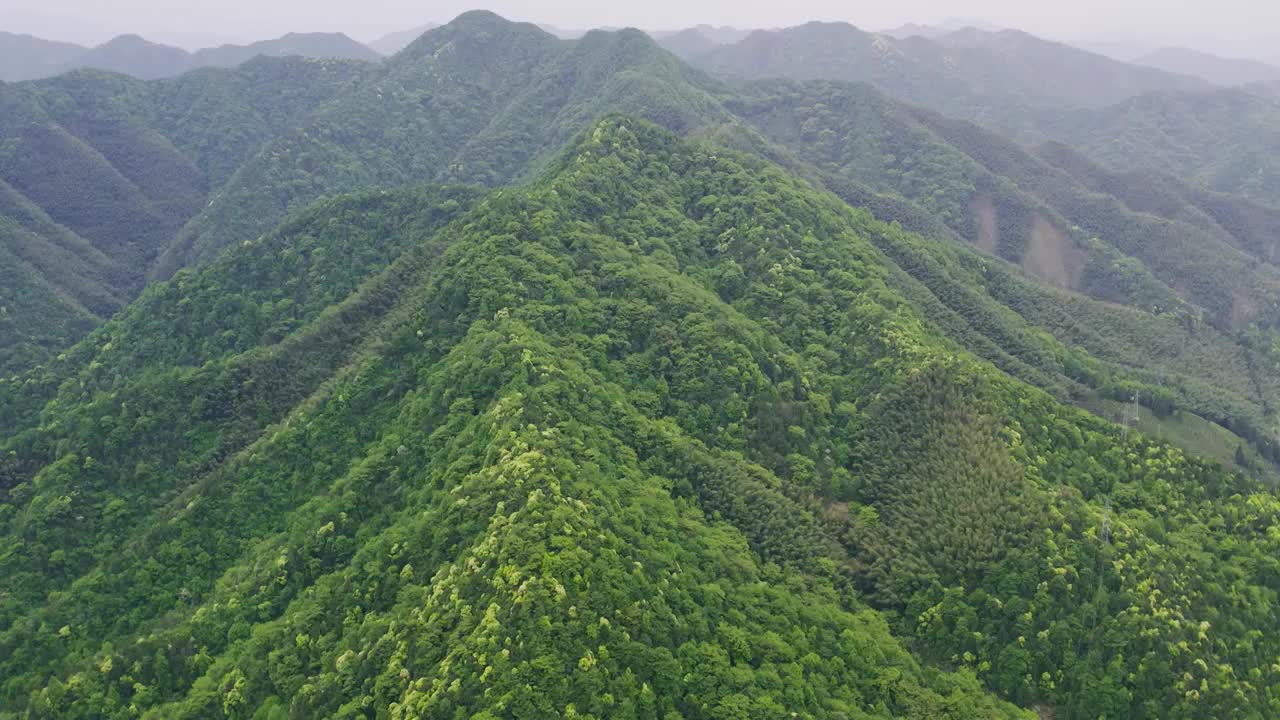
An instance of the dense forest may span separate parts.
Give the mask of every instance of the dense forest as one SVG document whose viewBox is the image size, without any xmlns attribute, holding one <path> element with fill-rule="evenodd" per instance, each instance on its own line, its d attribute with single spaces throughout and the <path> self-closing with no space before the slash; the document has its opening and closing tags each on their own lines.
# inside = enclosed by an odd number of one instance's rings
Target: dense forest
<svg viewBox="0 0 1280 720">
<path fill-rule="evenodd" d="M 666 36 L 699 70 L 635 29 L 562 40 L 535 26 L 475 11 L 423 34 L 385 62 L 267 57 L 151 81 L 91 70 L 0 86 L 0 718 L 913 718 L 1266 718 L 1280 716 L 1280 435 L 1280 266 L 1273 261 L 1280 200 L 1265 191 L 1265 156 L 1229 177 L 1212 150 L 1262 114 L 1209 128 L 1212 111 L 1185 106 L 1152 114 L 1203 154 L 1167 156 L 1151 145 L 1090 142 L 1123 121 L 1152 143 L 1131 103 L 1269 101 L 1012 33 L 961 32 L 885 54 L 884 36 L 819 24 L 717 44 Z M 1025 87 L 1036 63 L 1118 71 L 1095 95 L 1061 84 L 1052 98 Z M 867 52 L 898 59 L 879 77 L 837 77 L 832 70 Z M 944 79 L 923 74 L 932 52 L 962 58 Z M 1095 120 L 1064 136 L 1047 108 Z M 1007 113 L 1023 127 L 981 126 L 986 113 Z"/>
</svg>

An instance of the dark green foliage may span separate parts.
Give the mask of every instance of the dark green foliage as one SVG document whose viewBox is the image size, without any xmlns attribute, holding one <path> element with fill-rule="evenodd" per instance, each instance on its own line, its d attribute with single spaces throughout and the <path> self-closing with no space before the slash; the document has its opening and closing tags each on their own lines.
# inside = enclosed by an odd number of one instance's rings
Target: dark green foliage
<svg viewBox="0 0 1280 720">
<path fill-rule="evenodd" d="M 0 662 L 0 717 L 620 717 L 624 718 L 1021 717 L 1037 705 L 1062 718 L 1264 718 L 1279 713 L 1277 665 L 1276 406 L 1280 383 L 1273 210 L 1157 173 L 1107 170 L 1062 145 L 1028 151 L 975 126 L 889 101 L 864 86 L 766 82 L 731 91 L 682 65 L 639 32 L 591 33 L 573 42 L 480 12 L 425 34 L 385 65 L 266 59 L 152 83 L 92 72 L 0 89 Z"/>
<path fill-rule="evenodd" d="M 294 124 L 323 100 L 360 77 L 357 65 L 296 60 L 253 61 L 239 70 L 195 73 L 169 83 L 146 83 L 108 74 L 76 73 L 42 82 L 0 87 L 0 239 L 5 253 L 20 259 L 7 265 L 8 317 L 0 331 L 0 375 L 33 365 L 70 344 L 141 291 L 150 266 L 185 223 L 205 205 L 208 191 L 225 181 L 260 145 Z"/>
<path fill-rule="evenodd" d="M 713 84 L 668 55 L 640 31 L 593 32 L 574 42 L 563 41 L 530 24 L 512 23 L 487 12 L 471 12 L 440 28 L 432 29 L 396 56 L 357 89 L 343 95 L 309 119 L 303 127 L 276 140 L 245 165 L 181 234 L 160 264 L 161 275 L 192 262 L 210 259 L 236 239 L 259 235 L 286 215 L 327 193 L 429 180 L 494 185 L 517 179 L 551 158 L 573 135 L 607 112 L 628 112 L 684 133 L 729 117 L 702 87 Z"/>
<path fill-rule="evenodd" d="M 1029 282 L 995 261 L 910 237 L 754 159 L 677 138 L 642 121 L 613 117 L 596 126 L 538 182 L 477 201 L 459 189 L 364 195 L 329 202 L 261 240 L 234 247 L 219 261 L 158 286 L 68 355 L 66 381 L 47 368 L 0 386 L 6 408 L 36 385 L 53 389 L 41 408 L 7 417 L 0 550 L 0 716 L 79 717 L 429 716 L 440 717 L 1026 717 L 980 691 L 979 681 L 1022 706 L 1049 705 L 1058 717 L 1265 717 L 1274 710 L 1275 582 L 1274 495 L 1255 483 L 1072 408 L 978 360 L 942 333 L 969 327 L 971 339 L 1002 337 L 1011 358 L 1067 390 L 1098 372 L 981 300 L 962 316 L 928 255 L 951 253 Z M 216 305 L 242 294 L 276 310 L 267 318 Z M 326 257 L 362 257 L 348 273 Z M 145 344 L 167 324 L 175 342 Z M 222 331 L 180 329 L 212 320 Z"/>
<path fill-rule="evenodd" d="M 433 236 L 430 215 L 395 220 L 432 196 L 375 195 L 332 203 L 281 231 L 282 240 L 345 215 L 370 221 L 369 236 L 401 235 L 402 257 L 350 298 L 274 343 L 235 313 L 213 313 L 259 347 L 213 355 L 194 373 L 162 363 L 148 372 L 113 348 L 152 314 L 140 306 L 108 324 L 88 342 L 112 342 L 79 383 L 65 383 L 47 408 L 81 406 L 52 435 L 36 429 L 17 433 L 15 471 L 23 477 L 37 456 L 51 452 L 47 465 L 6 489 L 5 536 L 32 538 L 5 556 L 4 707 L 46 715 L 250 716 L 276 709 L 304 716 L 391 709 L 427 716 L 760 717 L 811 716 L 1022 717 L 981 692 L 972 674 L 922 669 L 891 636 L 882 617 L 838 590 L 837 548 L 812 512 L 785 489 L 801 488 L 797 437 L 813 412 L 799 387 L 806 361 L 670 263 L 707 256 L 707 242 L 742 218 L 727 194 L 721 220 L 685 203 L 715 187 L 753 197 L 757 184 L 781 204 L 771 229 L 799 242 L 779 221 L 839 229 L 845 211 L 782 177 L 685 147 L 651 127 L 616 119 L 596 129 L 554 176 L 530 191 L 494 197 Z M 181 274 L 143 298 L 159 298 L 175 285 L 243 283 L 239 263 L 278 257 L 253 242 L 195 275 Z M 117 370 L 134 369 L 98 402 L 72 401 L 73 386 L 92 388 Z M 149 428 L 142 443 L 100 437 L 106 411 L 116 427 Z M 357 310 L 387 297 L 381 324 Z M 186 415 L 186 427 L 165 429 L 159 418 Z M 624 188 L 635 188 L 639 205 L 618 205 Z M 789 468 L 787 482 L 752 456 Z M 18 671 L 22 667 L 53 669 L 55 680 Z M 82 523 L 76 534 L 55 532 L 64 523 Z M 432 262 L 436 241 L 449 248 Z"/>
</svg>

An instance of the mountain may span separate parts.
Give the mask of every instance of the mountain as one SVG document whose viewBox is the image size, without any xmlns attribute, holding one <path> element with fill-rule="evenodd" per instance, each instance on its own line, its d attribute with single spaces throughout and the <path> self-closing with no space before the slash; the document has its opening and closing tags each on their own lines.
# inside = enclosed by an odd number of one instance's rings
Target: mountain
<svg viewBox="0 0 1280 720">
<path fill-rule="evenodd" d="M 11 82 L 46 77 L 55 73 L 74 58 L 86 52 L 86 48 L 74 44 L 47 40 L 24 34 L 17 34 L 0 31 L 0 81 Z"/>
<path fill-rule="evenodd" d="M 966 28 L 939 38 L 937 42 L 950 51 L 954 60 L 960 63 L 964 74 L 969 77 L 998 79 L 1003 92 L 1013 90 L 1028 97 L 1042 96 L 1048 101 L 1065 106 L 1102 107 L 1145 93 L 1208 89 L 1203 82 L 1193 78 L 1123 63 L 1067 45 L 1042 39 L 1018 30 L 989 31 Z"/>
<path fill-rule="evenodd" d="M 652 31 L 649 34 L 660 42 L 670 37 L 691 31 L 706 38 L 716 45 L 732 44 L 740 41 L 749 35 L 752 31 L 748 29 L 743 29 L 730 26 L 715 26 L 707 24 L 700 24 L 695 26 L 678 30 Z"/>
<path fill-rule="evenodd" d="M 429 23 L 407 30 L 389 33 L 369 43 L 368 47 L 383 56 L 390 56 L 395 54 L 406 47 L 425 32 L 437 26 L 437 23 Z"/>
<path fill-rule="evenodd" d="M 234 67 L 259 56 L 298 56 L 320 59 L 347 59 L 373 62 L 381 59 L 379 54 L 341 33 L 290 33 L 280 38 L 243 45 L 229 44 L 190 53 L 183 49 L 150 42 L 136 35 L 124 35 L 91 49 L 19 35 L 0 34 L 0 59 L 12 53 L 14 60 L 5 64 L 7 76 L 0 75 L 0 80 L 26 80 L 46 78 L 78 69 L 89 69 L 119 73 L 146 80 L 176 77 L 192 70 L 207 67 Z"/>
<path fill-rule="evenodd" d="M 694 59 L 696 65 L 715 74 L 738 80 L 770 78 L 819 79 L 868 82 L 901 99 L 1008 132 L 1036 136 L 1045 117 L 1053 118 L 1070 108 L 1101 108 L 1139 94 L 1162 91 L 1195 90 L 1208 87 L 1203 81 L 1127 64 L 1016 31 L 989 32 L 970 28 L 932 39 L 917 36 L 904 39 L 864 32 L 846 23 L 813 23 L 778 31 L 758 31 L 737 44 L 721 47 Z"/>
<path fill-rule="evenodd" d="M 21 717 L 955 717 L 1266 717 L 1276 697 L 1280 354 L 1279 209 L 1244 192 L 1224 192 L 1131 144 L 1131 167 L 1091 144 L 1125 115 L 1074 103 L 1078 87 L 1027 99 L 1025 71 L 1006 68 L 999 102 L 970 88 L 995 56 L 1097 62 L 1013 35 L 965 32 L 894 60 L 884 78 L 924 83 L 929 58 L 968 58 L 967 108 L 1030 108 L 1046 133 L 1078 129 L 1081 140 L 1028 145 L 859 83 L 773 79 L 726 85 L 682 63 L 641 31 L 591 32 L 571 41 L 482 11 L 428 31 L 383 63 L 267 57 L 150 82 L 90 70 L 0 88 L 0 720 Z M 1255 96 L 1243 117 L 1202 128 L 1194 105 L 1174 128 L 1191 143 L 1267 119 Z M 1164 92 L 1126 104 L 1217 95 Z"/>
<path fill-rule="evenodd" d="M 1272 83 L 1280 81 L 1280 69 L 1264 63 L 1252 60 L 1226 58 L 1186 48 L 1166 47 L 1134 59 L 1135 64 L 1152 67 L 1179 74 L 1198 77 L 1221 86 L 1238 86 L 1259 83 Z"/>
<path fill-rule="evenodd" d="M 77 73 L 35 84 L 0 88 L 15 108 L 0 123 L 7 153 L 0 156 L 0 177 L 83 242 L 129 270 L 110 286 L 112 296 L 131 300 L 149 276 L 165 277 L 189 263 L 213 259 L 228 245 L 265 233 L 288 212 L 306 206 L 323 194 L 430 180 L 503 183 L 547 161 L 576 133 L 605 111 L 627 110 L 686 132 L 728 116 L 700 86 L 714 84 L 679 63 L 640 32 L 593 32 L 576 42 L 561 41 L 531 25 L 512 24 L 488 13 L 472 13 L 427 34 L 385 65 L 258 58 L 232 72 L 207 69 L 155 84 Z M 35 343 L 49 353 L 119 306 L 118 301 L 87 318 L 78 311 L 56 338 Z M 0 336 L 0 347 L 27 346 L 49 326 L 16 316 L 13 335 Z M 33 350 L 0 368 L 4 373 L 43 355 Z M 26 283 L 48 284 L 34 276 Z"/>
<path fill-rule="evenodd" d="M 660 46 L 682 59 L 688 60 L 706 53 L 719 45 L 696 28 L 689 28 L 675 33 L 663 35 L 652 34 L 656 41 Z"/>
<path fill-rule="evenodd" d="M 1007 29 L 989 23 L 959 18 L 950 18 L 942 22 L 934 25 L 910 22 L 894 28 L 882 31 L 882 34 L 901 39 L 916 36 L 932 39 L 936 39 L 955 32 L 967 29 L 977 29 L 985 32 L 996 33 Z"/>
<path fill-rule="evenodd" d="M 180 48 L 150 42 L 137 35 L 122 35 L 72 58 L 59 68 L 58 72 L 74 69 L 86 68 L 120 73 L 143 79 L 152 79 L 176 76 L 192 68 L 190 53 Z"/>
<path fill-rule="evenodd" d="M 696 418 L 721 394 L 705 383 L 723 373 L 749 372 L 731 407 L 771 401 L 765 371 L 794 353 L 702 285 L 604 229 L 640 211 L 676 219 L 696 188 L 681 189 L 668 164 L 699 163 L 706 183 L 765 182 L 788 203 L 803 203 L 802 191 L 782 177 L 725 164 L 629 120 L 605 124 L 537 188 L 479 202 L 465 193 L 377 193 L 332 201 L 259 242 L 239 247 L 198 273 L 161 285 L 91 342 L 96 349 L 114 332 L 139 376 L 166 377 L 208 399 L 206 420 L 186 431 L 224 438 L 200 475 L 221 475 L 186 512 L 164 499 L 168 470 L 150 479 L 147 495 L 107 490 L 121 456 L 102 447 L 103 488 L 68 517 L 108 504 L 115 531 L 97 523 L 60 550 L 73 565 L 62 578 L 11 572 L 43 547 L 3 554 L 8 591 L 3 601 L 4 707 L 69 717 L 142 712 L 164 717 L 252 714 L 291 706 L 308 715 L 331 715 L 352 701 L 375 709 L 397 704 L 421 715 L 529 712 L 629 713 L 702 717 L 797 708 L 822 717 L 859 709 L 872 716 L 1027 717 L 983 692 L 970 671 L 952 674 L 924 668 L 893 638 L 884 617 L 840 591 L 818 517 L 777 490 L 773 473 L 736 452 L 705 445 L 716 431 Z M 658 349 L 600 351 L 559 340 L 560 330 L 544 326 L 559 310 L 623 312 L 637 302 L 656 313 L 620 334 L 664 337 L 682 325 L 698 334 L 688 351 L 736 348 L 738 368 L 706 366 L 676 346 L 672 391 L 629 389 L 628 377 L 659 361 Z M 64 643 L 42 662 L 59 680 L 25 672 L 43 640 L 29 632 L 37 615 L 59 623 L 63 611 L 40 602 L 41 593 L 75 585 L 65 609 L 95 619 L 65 624 Z M 178 362 L 258 376 L 231 404 L 172 373 Z M 232 297 L 237 288 L 254 293 L 269 335 L 257 335 L 242 314 L 208 313 L 205 299 Z M 155 552 L 192 531 L 207 538 L 199 568 Z M 83 589 L 94 583 L 103 599 L 123 589 L 140 602 L 109 623 Z M 296 463 L 301 451 L 319 463 L 295 493 L 270 479 Z M 508 304 L 577 268 L 554 305 Z M 652 186 L 631 211 L 619 205 L 607 182 L 641 183 L 647 174 Z M 109 574 L 93 568 L 99 542 L 127 547 Z M 737 501 L 744 492 L 773 518 L 755 525 Z M 340 589 L 385 577 L 377 596 L 359 597 Z M 101 667 L 109 654 L 111 671 L 70 682 L 84 661 Z M 157 436 L 124 453 L 160 460 Z M 183 341 L 217 336 L 233 341 L 226 351 Z M 146 353 L 123 338 L 134 333 L 160 341 Z M 343 690 L 334 664 L 355 675 L 357 691 Z M 260 446 L 253 459 L 224 453 L 245 442 Z M 294 430 L 268 429 L 281 412 L 294 416 Z M 672 421 L 657 415 L 653 402 L 676 402 Z M 158 322 L 180 333 L 167 338 L 137 324 Z M 129 672 L 130 690 L 118 696 L 116 668 Z M 444 696 L 424 691 L 437 680 L 458 689 Z M 335 277 L 358 278 L 362 270 L 373 276 L 329 290 Z M 391 390 L 396 396 L 376 411 L 369 403 Z M 419 371 L 429 385 L 406 391 Z M 113 648 L 100 658 L 99 630 Z M 398 658 L 401 641 L 419 649 Z M 727 430 L 746 441 L 752 430 Z"/>
<path fill-rule="evenodd" d="M 156 266 L 157 278 L 188 264 L 213 258 L 230 243 L 265 232 L 291 210 L 305 206 L 323 194 L 422 181 L 461 182 L 494 185 L 520 178 L 551 158 L 575 134 L 606 111 L 629 112 L 685 133 L 728 118 L 706 90 L 715 83 L 686 67 L 639 31 L 592 31 L 575 41 L 561 40 L 529 23 L 511 23 L 491 13 L 475 10 L 427 33 L 384 64 L 369 82 L 335 100 L 294 132 L 277 139 L 250 160 L 182 231 Z"/>
<path fill-rule="evenodd" d="M 183 123 L 155 128 L 178 148 L 205 148 L 198 154 L 180 151 L 178 161 L 190 164 L 193 189 L 165 222 L 146 221 L 157 232 L 130 256 L 111 249 L 152 206 L 141 204 L 118 232 L 84 229 L 94 218 L 50 195 L 36 202 L 134 269 L 133 280 L 116 291 L 127 300 L 140 288 L 139 271 L 163 278 L 183 267 L 214 259 L 227 247 L 262 234 L 281 219 L 326 194 L 429 180 L 497 185 L 528 175 L 549 161 L 573 135 L 602 113 L 626 109 L 686 134 L 703 134 L 780 161 L 857 205 L 924 235 L 1001 257 L 1052 286 L 1137 310 L 1135 325 L 1189 324 L 1223 359 L 1248 364 L 1257 350 L 1226 334 L 1269 319 L 1279 301 L 1270 235 L 1280 223 L 1265 207 L 1194 191 L 1167 178 L 1134 180 L 1109 175 L 1063 154 L 1036 156 L 991 133 L 892 101 L 865 87 L 825 84 L 802 87 L 767 83 L 735 93 L 687 69 L 638 32 L 592 33 L 571 43 L 485 13 L 472 13 L 427 34 L 384 66 L 340 66 L 308 78 L 266 74 L 275 64 L 259 58 L 255 101 L 298 109 L 253 132 L 253 139 L 220 152 L 217 137 L 177 137 Z M 1271 453 L 1273 385 L 1260 381 L 1225 389 L 1216 375 L 1236 376 L 1236 371 L 1188 355 L 1160 371 L 1179 380 L 1172 386 L 1151 371 L 1123 382 L 1140 384 L 1143 393 L 1223 427 L 1262 453 Z M 1128 378 L 1143 358 L 1092 333 L 1086 340 L 1072 323 L 1038 315 L 1023 320 L 1072 347 L 1084 343 L 1094 358 Z M 1069 397 L 1079 393 L 1006 352 L 990 359 L 1021 378 Z M 184 106 L 167 107 L 168 97 L 187 100 L 187 90 L 159 93 L 162 102 L 146 116 L 194 117 Z M 216 126 L 231 134 L 259 110 L 248 108 Z M 1134 196 L 1134 186 L 1168 189 L 1168 197 Z M 292 102 L 280 95 L 284 87 L 314 88 Z M 13 170 L 13 182 L 31 184 L 32 168 Z M 1102 394 L 1127 397 L 1115 384 L 1101 383 Z M 433 116 L 416 112 L 422 106 L 449 109 Z M 1104 318 L 1106 309 L 1092 306 L 1086 313 Z M 70 198 L 94 194 L 88 185 Z M 1147 333 L 1137 327 L 1115 332 Z"/>
<path fill-rule="evenodd" d="M 196 67 L 234 67 L 259 55 L 280 57 L 293 55 L 305 57 L 356 60 L 373 62 L 381 59 L 380 55 L 370 48 L 359 43 L 342 33 L 290 33 L 280 38 L 243 45 L 224 45 L 219 47 L 200 50 L 192 54 L 191 64 Z"/>
<path fill-rule="evenodd" d="M 1058 139 L 1079 148 L 1101 162 L 1119 170 L 1154 169 L 1194 181 L 1212 190 L 1241 196 L 1280 207 L 1280 166 L 1275 161 L 1275 152 L 1280 145 L 1280 97 L 1234 88 L 1209 92 L 1153 94 L 1137 97 L 1096 113 L 1066 117 L 1052 132 Z"/>
<path fill-rule="evenodd" d="M 207 204 L 210 192 L 226 182 L 245 161 L 271 138 L 283 133 L 362 72 L 360 64 L 260 58 L 233 70 L 207 70 L 152 84 L 124 76 L 80 71 L 43 81 L 0 85 L 0 246 L 6 257 L 21 258 L 5 266 L 10 280 L 0 294 L 5 310 L 0 346 L 0 374 L 50 358 L 140 293 L 149 269 L 184 224 Z"/>
<path fill-rule="evenodd" d="M 1139 394 L 1153 407 L 1174 407 L 1227 429 L 1238 438 L 1215 444 L 1214 454 L 1228 462 L 1238 443 L 1253 443 L 1269 457 L 1280 459 L 1273 441 L 1279 385 L 1249 367 L 1265 366 L 1257 340 L 1236 335 L 1248 326 L 1272 327 L 1280 301 L 1280 273 L 1273 250 L 1280 214 L 1265 206 L 1195 188 L 1168 176 L 1111 173 L 1064 146 L 1047 146 L 1033 153 L 989 131 L 893 101 L 866 86 L 772 81 L 745 88 L 741 96 L 727 101 L 727 108 L 774 144 L 772 148 L 748 141 L 736 143 L 789 165 L 854 205 L 934 240 L 1001 258 L 1067 295 L 1006 277 L 993 292 L 988 265 L 964 283 L 984 287 L 1005 314 L 1083 354 L 1075 362 L 1096 366 L 1088 387 L 1115 400 Z M 1010 337 L 1023 331 L 965 339 L 965 346 L 1015 376 L 1064 397 L 1084 398 L 1076 380 L 1047 378 L 1035 352 L 1024 355 Z M 948 286 L 932 290 L 959 317 L 972 318 L 977 311 L 966 297 L 970 291 Z M 931 287 L 947 276 L 937 265 L 913 261 L 906 268 Z M 946 267 L 973 262 L 953 256 Z M 1230 376 L 1241 380 L 1230 389 L 1221 381 Z"/>
<path fill-rule="evenodd" d="M 646 122 L 613 115 L 588 127 L 530 183 L 493 192 L 431 187 L 332 197 L 210 262 L 158 285 L 58 361 L 0 385 L 4 469 L 0 510 L 0 713 L 42 717 L 229 717 L 401 711 L 420 716 L 770 717 L 1035 717 L 1005 701 L 1065 718 L 1244 716 L 1272 701 L 1266 674 L 1276 652 L 1274 595 L 1276 496 L 1256 481 L 1058 401 L 966 350 L 953 331 L 1008 333 L 1018 327 L 986 297 L 1022 283 L 998 261 L 882 223 L 760 159 L 673 135 Z M 1004 346 L 1037 348 L 1045 369 L 1085 382 L 1092 371 L 1037 333 L 1010 333 Z M 947 308 L 966 299 L 974 303 L 964 317 Z"/>
</svg>

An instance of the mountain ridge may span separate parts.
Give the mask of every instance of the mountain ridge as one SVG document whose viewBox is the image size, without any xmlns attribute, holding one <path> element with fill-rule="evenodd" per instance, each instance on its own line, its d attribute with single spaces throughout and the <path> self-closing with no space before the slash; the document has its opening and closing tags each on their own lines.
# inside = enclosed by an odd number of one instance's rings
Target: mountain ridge
<svg viewBox="0 0 1280 720">
<path fill-rule="evenodd" d="M 314 320 L 234 352 L 192 345 L 183 370 L 156 350 L 136 355 L 157 366 L 131 373 L 124 326 L 155 316 L 139 307 L 103 326 L 64 367 L 82 382 L 55 382 L 58 401 L 10 422 L 6 492 L 26 509 L 0 515 L 2 538 L 35 537 L 0 554 L 14 594 L 0 599 L 0 646 L 9 669 L 49 656 L 55 678 L 7 671 L 2 708 L 65 717 L 142 712 L 169 718 L 406 707 L 423 714 L 578 713 L 716 717 L 801 707 L 818 716 L 1031 717 L 982 693 L 977 682 L 1025 706 L 1049 702 L 1062 717 L 1195 715 L 1205 705 L 1232 714 L 1266 702 L 1266 687 L 1233 679 L 1223 665 L 1251 666 L 1271 648 L 1207 640 L 1205 622 L 1227 637 L 1275 621 L 1273 604 L 1229 605 L 1225 592 L 1264 593 L 1275 497 L 1244 477 L 1069 407 L 1005 375 L 940 334 L 919 282 L 881 249 L 920 242 L 759 159 L 676 137 L 650 123 L 612 115 L 586 129 L 537 181 L 478 199 L 378 192 L 331 201 L 305 219 L 150 289 L 153 301 L 197 284 L 217 298 L 224 282 L 259 287 L 241 266 L 301 280 L 244 306 L 291 312 L 280 300 L 347 268 L 329 245 L 345 242 L 377 275 L 309 306 Z M 202 313 L 231 337 L 260 324 L 251 316 L 195 301 L 180 311 Z M 400 219 L 451 199 L 459 206 L 424 225 Z M 376 250 L 390 236 L 408 253 L 386 266 Z M 162 419 L 191 406 L 194 425 L 179 427 Z M 897 650 L 892 633 L 907 638 L 926 666 Z M 793 693 L 801 677 L 827 677 L 812 693 Z M 1208 678 L 1220 691 L 1187 696 Z M 124 548 L 101 563 L 92 548 Z M 0 387 L 11 398 L 34 379 Z M 867 610 L 841 576 L 880 610 Z M 94 521 L 69 534 L 78 513 Z M 294 272 L 309 255 L 317 272 Z M 1194 537 L 1204 554 L 1180 551 Z M 1153 603 L 1152 583 L 1171 590 Z M 163 344 L 167 333 L 136 329 Z"/>
</svg>

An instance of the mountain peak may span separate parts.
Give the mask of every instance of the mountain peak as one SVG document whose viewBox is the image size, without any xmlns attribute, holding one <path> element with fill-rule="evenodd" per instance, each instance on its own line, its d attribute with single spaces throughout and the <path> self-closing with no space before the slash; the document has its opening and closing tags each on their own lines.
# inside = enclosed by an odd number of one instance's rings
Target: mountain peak
<svg viewBox="0 0 1280 720">
<path fill-rule="evenodd" d="M 156 46 L 160 44 L 148 40 L 136 33 L 125 33 L 114 37 L 98 46 L 99 47 L 137 45 Z"/>
<path fill-rule="evenodd" d="M 503 52 L 521 52 L 520 48 L 529 45 L 549 45 L 560 40 L 533 23 L 511 21 L 489 10 L 472 10 L 461 14 L 447 24 L 429 29 L 395 56 L 401 60 L 423 57 L 433 54 L 446 45 L 462 40 L 471 41 L 475 46 L 476 52 L 490 55 L 496 50 Z"/>
</svg>

